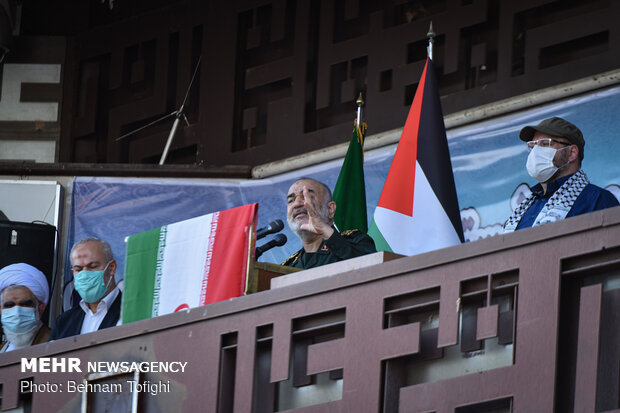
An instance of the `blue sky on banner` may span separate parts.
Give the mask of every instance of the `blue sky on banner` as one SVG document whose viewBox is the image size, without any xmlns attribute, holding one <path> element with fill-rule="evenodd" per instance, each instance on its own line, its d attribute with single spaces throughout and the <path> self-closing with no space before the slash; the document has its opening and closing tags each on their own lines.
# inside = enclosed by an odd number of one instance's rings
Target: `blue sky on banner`
<svg viewBox="0 0 620 413">
<path fill-rule="evenodd" d="M 611 184 L 620 185 L 620 141 L 615 136 L 620 128 L 620 118 L 616 113 L 620 103 L 620 86 L 451 130 L 447 132 L 461 214 L 467 225 L 465 236 L 467 240 L 474 240 L 491 234 L 511 214 L 510 198 L 518 187 L 525 183 L 534 184 L 525 169 L 527 153 L 525 146 L 518 138 L 518 132 L 525 124 L 534 124 L 550 116 L 564 117 L 582 129 L 586 140 L 584 169 L 593 183 L 605 187 Z M 286 193 L 291 183 L 299 177 L 308 176 L 323 181 L 333 189 L 343 160 L 340 159 L 266 179 L 242 181 L 172 179 L 104 178 L 82 177 L 74 179 L 68 244 L 89 236 L 95 236 L 109 241 L 120 264 L 118 274 L 121 279 L 124 265 L 125 247 L 124 239 L 129 235 L 201 215 L 254 202 L 259 202 L 258 228 L 275 219 L 286 220 L 285 203 Z M 372 217 L 396 148 L 396 144 L 365 152 L 365 173 L 368 217 Z M 284 232 L 289 240 L 285 246 L 264 253 L 260 261 L 280 263 L 302 246 L 299 240 L 286 226 Z M 612 188 L 620 198 L 620 186 Z M 257 242 L 259 246 L 271 238 L 267 237 Z M 372 125 L 369 125 L 369 137 L 373 134 Z M 343 143 L 351 137 L 343 136 Z"/>
</svg>

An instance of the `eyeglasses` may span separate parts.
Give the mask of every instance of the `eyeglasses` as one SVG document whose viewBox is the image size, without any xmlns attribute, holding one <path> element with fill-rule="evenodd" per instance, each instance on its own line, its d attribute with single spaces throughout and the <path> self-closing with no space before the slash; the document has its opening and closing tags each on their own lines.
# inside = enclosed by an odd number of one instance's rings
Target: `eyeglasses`
<svg viewBox="0 0 620 413">
<path fill-rule="evenodd" d="M 542 139 L 534 140 L 526 142 L 527 148 L 530 152 L 535 146 L 546 147 L 544 148 L 551 147 L 552 142 L 566 146 L 568 146 L 572 145 L 571 143 L 559 141 L 554 139 L 548 138 L 540 138 Z"/>
</svg>

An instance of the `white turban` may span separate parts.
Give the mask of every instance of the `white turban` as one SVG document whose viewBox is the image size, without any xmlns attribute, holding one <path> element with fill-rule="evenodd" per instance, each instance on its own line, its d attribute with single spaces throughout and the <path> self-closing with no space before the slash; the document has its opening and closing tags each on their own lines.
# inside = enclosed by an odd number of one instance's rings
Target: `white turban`
<svg viewBox="0 0 620 413">
<path fill-rule="evenodd" d="M 0 291 L 11 285 L 18 285 L 27 287 L 39 301 L 48 304 L 49 294 L 49 288 L 47 280 L 44 274 L 36 268 L 28 264 L 22 263 L 15 264 L 12 264 L 0 269 Z"/>
</svg>

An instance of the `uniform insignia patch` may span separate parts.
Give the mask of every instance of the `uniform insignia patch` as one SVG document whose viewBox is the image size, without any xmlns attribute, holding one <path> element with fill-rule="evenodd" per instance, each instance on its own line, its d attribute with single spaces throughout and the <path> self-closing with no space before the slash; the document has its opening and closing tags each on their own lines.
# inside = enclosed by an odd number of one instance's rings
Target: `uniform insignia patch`
<svg viewBox="0 0 620 413">
<path fill-rule="evenodd" d="M 284 261 L 281 265 L 290 265 L 294 264 L 298 261 L 300 256 L 301 256 L 300 251 L 297 251 Z"/>
</svg>

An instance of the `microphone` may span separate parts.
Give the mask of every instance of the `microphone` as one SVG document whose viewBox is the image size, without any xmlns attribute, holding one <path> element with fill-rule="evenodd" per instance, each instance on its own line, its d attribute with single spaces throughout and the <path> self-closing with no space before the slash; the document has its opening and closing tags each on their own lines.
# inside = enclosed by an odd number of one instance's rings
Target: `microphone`
<svg viewBox="0 0 620 413">
<path fill-rule="evenodd" d="M 257 230 L 256 235 L 256 240 L 263 238 L 268 235 L 274 233 L 281 231 L 284 227 L 283 221 L 279 219 L 278 219 L 271 222 L 266 226 Z M 286 238 L 285 241 L 283 242 L 286 242 Z"/>
<path fill-rule="evenodd" d="M 275 247 L 284 245 L 287 241 L 286 235 L 282 234 L 277 234 L 273 239 L 264 244 L 260 246 L 255 248 L 255 261 L 265 252 Z"/>
</svg>

